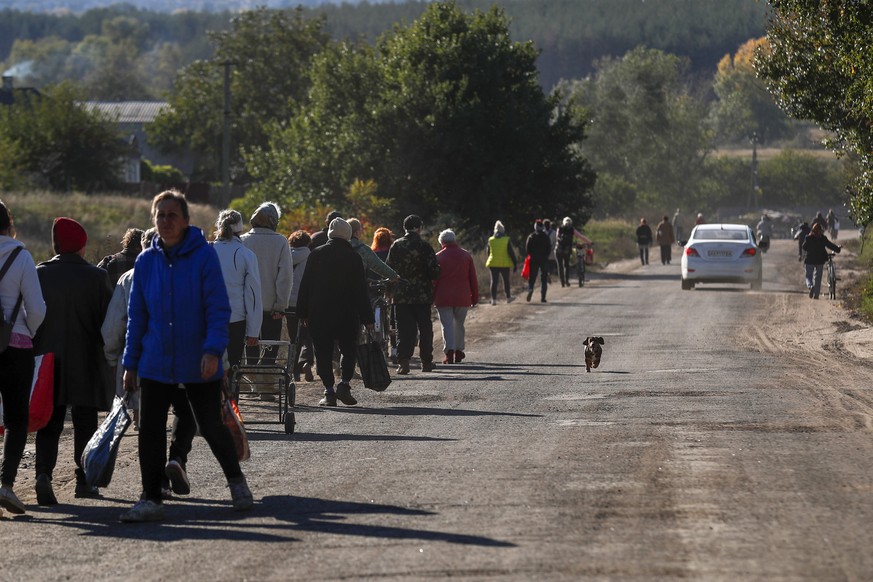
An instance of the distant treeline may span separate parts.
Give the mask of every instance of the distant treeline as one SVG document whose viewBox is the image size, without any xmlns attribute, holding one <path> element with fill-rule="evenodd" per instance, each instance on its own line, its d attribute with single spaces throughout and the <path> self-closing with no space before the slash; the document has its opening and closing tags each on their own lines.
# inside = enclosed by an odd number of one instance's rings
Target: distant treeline
<svg viewBox="0 0 873 582">
<path fill-rule="evenodd" d="M 693 72 L 709 77 L 723 55 L 734 52 L 746 40 L 764 35 L 768 8 L 767 3 L 757 0 L 488 0 L 456 0 L 462 10 L 486 9 L 495 3 L 503 8 L 510 20 L 513 38 L 518 41 L 532 41 L 542 53 L 538 63 L 541 85 L 548 90 L 561 79 L 582 78 L 592 72 L 594 61 L 607 56 L 620 56 L 640 44 L 690 58 Z M 128 5 L 117 5 L 109 8 L 93 9 L 81 14 L 41 14 L 8 9 L 0 11 L 0 59 L 8 69 L 18 63 L 5 62 L 16 39 L 38 41 L 53 36 L 72 42 L 80 41 L 89 35 L 101 35 L 103 21 L 120 16 L 132 17 L 147 25 L 153 43 L 172 43 L 177 45 L 183 66 L 198 58 L 210 58 L 212 50 L 206 34 L 208 30 L 225 30 L 234 12 L 156 12 Z M 396 23 L 410 23 L 420 16 L 428 3 L 419 1 L 328 5 L 306 9 L 307 14 L 326 16 L 326 30 L 336 38 L 364 39 L 371 42 Z M 287 2 L 288 7 L 302 4 L 296 0 Z M 185 2 L 178 2 L 177 8 L 185 7 Z"/>
</svg>

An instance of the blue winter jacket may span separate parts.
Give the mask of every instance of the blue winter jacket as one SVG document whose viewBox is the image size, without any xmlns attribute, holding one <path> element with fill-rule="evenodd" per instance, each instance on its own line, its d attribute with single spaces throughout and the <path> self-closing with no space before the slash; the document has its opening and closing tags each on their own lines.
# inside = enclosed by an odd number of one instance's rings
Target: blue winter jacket
<svg viewBox="0 0 873 582">
<path fill-rule="evenodd" d="M 189 226 L 180 244 L 167 252 L 159 237 L 155 237 L 150 248 L 146 249 L 136 260 L 129 305 L 126 344 L 122 362 L 125 369 L 136 371 L 139 377 L 165 383 L 198 383 L 220 379 L 224 373 L 220 363 L 214 377 L 203 380 L 200 374 L 201 358 L 206 353 L 219 357 L 219 363 L 228 343 L 228 328 L 231 310 L 218 257 L 199 228 Z"/>
</svg>

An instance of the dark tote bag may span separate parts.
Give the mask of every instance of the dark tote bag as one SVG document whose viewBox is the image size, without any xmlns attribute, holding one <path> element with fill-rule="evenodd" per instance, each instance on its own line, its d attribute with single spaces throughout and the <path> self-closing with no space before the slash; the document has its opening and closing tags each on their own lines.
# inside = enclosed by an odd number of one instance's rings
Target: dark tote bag
<svg viewBox="0 0 873 582">
<path fill-rule="evenodd" d="M 380 344 L 373 337 L 369 331 L 364 342 L 356 346 L 356 355 L 362 378 L 365 388 L 380 392 L 385 390 L 390 385 L 391 380 L 385 355 Z"/>
</svg>

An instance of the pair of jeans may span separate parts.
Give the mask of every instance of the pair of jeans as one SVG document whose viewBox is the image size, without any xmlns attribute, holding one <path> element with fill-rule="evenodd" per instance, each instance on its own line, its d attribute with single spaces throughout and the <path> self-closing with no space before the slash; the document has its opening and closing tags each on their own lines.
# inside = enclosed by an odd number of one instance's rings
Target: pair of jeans
<svg viewBox="0 0 873 582">
<path fill-rule="evenodd" d="M 820 297 L 821 282 L 823 274 L 824 264 L 805 264 L 805 279 L 807 288 L 811 288 L 813 292 L 813 297 Z"/>
<path fill-rule="evenodd" d="M 463 351 L 465 347 L 465 321 L 469 308 L 467 307 L 437 307 L 438 314 L 441 326 L 444 343 L 444 353 L 448 353 L 449 350 L 458 350 Z"/>
<path fill-rule="evenodd" d="M 27 430 L 29 418 L 29 405 L 30 391 L 34 370 L 34 357 L 32 348 L 20 348 L 8 347 L 0 356 L 0 368 L 2 375 L 0 382 L 0 396 L 3 402 L 3 422 L 5 429 L 5 435 L 3 443 L 3 459 L 0 465 L 0 484 L 12 486 L 15 481 L 27 439 Z"/>
<path fill-rule="evenodd" d="M 45 474 L 52 478 L 57 461 L 60 436 L 63 430 L 68 405 L 55 406 L 51 419 L 47 425 L 36 433 L 36 452 L 35 461 L 36 475 Z M 98 428 L 98 407 L 70 406 L 74 438 L 74 461 L 76 466 L 81 468 L 81 457 L 86 445 Z"/>
<path fill-rule="evenodd" d="M 397 322 L 398 344 L 398 358 L 402 360 L 409 360 L 413 355 L 416 344 L 418 342 L 420 359 L 423 364 L 430 364 L 433 360 L 433 329 L 431 315 L 431 304 L 395 304 L 395 310 Z"/>
<path fill-rule="evenodd" d="M 510 275 L 510 267 L 490 267 L 491 280 L 490 281 L 490 289 L 491 299 L 496 300 L 498 292 L 499 281 L 502 277 L 505 295 L 508 300 L 511 296 Z"/>
<path fill-rule="evenodd" d="M 339 334 L 310 330 L 315 356 L 316 372 L 326 389 L 333 389 L 335 378 L 333 370 L 333 359 L 335 343 L 340 352 L 341 381 L 348 382 L 353 378 L 356 362 L 357 331 L 353 330 L 347 333 Z"/>
<path fill-rule="evenodd" d="M 639 249 L 640 257 L 642 265 L 649 265 L 649 245 L 639 245 Z"/>
<path fill-rule="evenodd" d="M 185 384 L 181 391 L 178 384 L 162 383 L 142 377 L 140 401 L 140 426 L 138 436 L 138 443 L 143 491 L 143 498 L 161 504 L 161 491 L 167 459 L 166 428 L 170 405 L 179 402 L 179 393 L 183 394 L 189 405 L 201 434 L 206 441 L 228 480 L 240 477 L 242 473 L 231 434 L 221 421 L 221 380 Z"/>
</svg>

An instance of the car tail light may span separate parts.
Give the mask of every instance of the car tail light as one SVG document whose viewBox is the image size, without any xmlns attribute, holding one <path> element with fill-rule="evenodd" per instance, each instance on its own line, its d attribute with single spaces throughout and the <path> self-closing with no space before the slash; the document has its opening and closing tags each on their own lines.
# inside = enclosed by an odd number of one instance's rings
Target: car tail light
<svg viewBox="0 0 873 582">
<path fill-rule="evenodd" d="M 755 248 L 751 247 L 744 250 L 741 256 L 746 257 L 753 257 L 757 254 L 757 250 Z"/>
<path fill-rule="evenodd" d="M 689 257 L 698 257 L 700 256 L 698 252 L 695 248 L 691 247 L 687 247 L 685 251 L 685 255 Z"/>
</svg>

